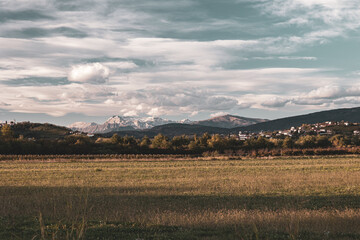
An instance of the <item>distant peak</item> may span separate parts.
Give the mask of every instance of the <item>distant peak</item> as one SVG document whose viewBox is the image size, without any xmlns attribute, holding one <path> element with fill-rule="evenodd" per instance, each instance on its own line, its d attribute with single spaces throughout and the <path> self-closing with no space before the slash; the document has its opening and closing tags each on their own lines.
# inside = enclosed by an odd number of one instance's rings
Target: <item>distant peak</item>
<svg viewBox="0 0 360 240">
<path fill-rule="evenodd" d="M 232 117 L 237 118 L 243 118 L 238 116 L 227 114 L 224 115 L 221 115 L 212 117 L 211 119 L 226 118 Z"/>
<path fill-rule="evenodd" d="M 214 127 L 228 128 L 232 128 L 237 127 L 246 126 L 254 124 L 261 122 L 267 121 L 266 119 L 262 119 L 250 118 L 243 117 L 229 114 L 224 114 L 226 115 L 217 116 L 207 120 L 198 121 L 197 124 Z"/>
<path fill-rule="evenodd" d="M 199 121 L 194 122 L 188 119 L 184 119 L 179 121 L 174 121 L 153 116 L 143 117 L 133 117 L 114 115 L 108 119 L 105 123 L 101 124 L 78 123 L 74 123 L 70 128 L 77 129 L 81 129 L 85 132 L 90 132 L 94 133 L 114 131 L 118 131 L 121 129 L 149 129 L 158 126 L 174 123 L 188 124 L 191 125 L 197 124 L 201 125 L 217 127 L 226 128 L 230 128 L 242 126 L 246 126 L 257 123 L 267 121 L 262 119 L 254 119 L 241 117 L 229 114 L 224 115 L 215 117 L 207 120 Z"/>
<path fill-rule="evenodd" d="M 95 123 L 80 122 L 75 122 L 68 126 L 70 128 L 76 129 L 80 128 L 84 128 L 89 126 Z"/>
<path fill-rule="evenodd" d="M 179 121 L 179 123 L 188 124 L 190 124 L 194 122 L 189 119 L 183 119 Z"/>
</svg>

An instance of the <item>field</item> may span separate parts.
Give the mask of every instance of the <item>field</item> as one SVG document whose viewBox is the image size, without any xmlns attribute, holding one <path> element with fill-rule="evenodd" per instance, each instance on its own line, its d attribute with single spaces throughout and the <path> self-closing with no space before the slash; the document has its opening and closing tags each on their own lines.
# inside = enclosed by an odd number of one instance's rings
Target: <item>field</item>
<svg viewBox="0 0 360 240">
<path fill-rule="evenodd" d="M 95 159 L 89 160 L 52 158 L 40 160 L 0 160 L 0 239 L 247 239 L 360 239 L 360 158 L 355 156 L 339 157 L 252 159 L 206 158 L 195 159 L 178 158 L 168 157 L 164 159 Z"/>
</svg>

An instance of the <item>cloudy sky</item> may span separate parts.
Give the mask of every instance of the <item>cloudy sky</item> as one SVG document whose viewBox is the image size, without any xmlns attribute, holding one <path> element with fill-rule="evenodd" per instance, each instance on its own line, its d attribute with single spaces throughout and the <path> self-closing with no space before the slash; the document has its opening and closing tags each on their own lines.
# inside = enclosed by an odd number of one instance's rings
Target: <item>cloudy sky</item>
<svg viewBox="0 0 360 240">
<path fill-rule="evenodd" d="M 0 121 L 15 119 L 19 121 L 50 122 L 65 125 L 75 121 L 91 121 L 102 122 L 111 115 L 138 116 L 158 116 L 176 120 L 187 118 L 196 120 L 227 113 L 250 117 L 275 118 L 337 108 L 358 106 L 360 102 L 360 7 L 358 0 L 165 0 L 4 0 L 0 1 Z"/>
</svg>

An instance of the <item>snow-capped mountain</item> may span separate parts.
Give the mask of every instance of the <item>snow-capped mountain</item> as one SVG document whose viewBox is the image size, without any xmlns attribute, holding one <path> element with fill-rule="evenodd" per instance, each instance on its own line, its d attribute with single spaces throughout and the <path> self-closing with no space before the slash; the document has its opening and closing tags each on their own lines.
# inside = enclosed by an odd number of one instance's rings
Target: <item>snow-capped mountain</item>
<svg viewBox="0 0 360 240">
<path fill-rule="evenodd" d="M 194 122 L 188 119 L 184 119 L 182 120 L 181 120 L 177 123 L 188 124 L 193 124 Z"/>
<path fill-rule="evenodd" d="M 156 117 L 137 118 L 131 117 L 114 116 L 110 118 L 103 124 L 112 125 L 115 127 L 131 127 L 134 129 L 148 129 L 153 127 L 170 123 L 176 123 L 173 121 Z"/>
<path fill-rule="evenodd" d="M 72 124 L 67 127 L 70 128 L 74 130 L 77 130 L 89 127 L 90 126 L 93 124 L 97 124 L 95 123 L 80 122 L 76 122 Z"/>
<path fill-rule="evenodd" d="M 225 115 L 201 121 L 192 121 L 188 119 L 184 119 L 179 121 L 175 121 L 164 119 L 157 117 L 150 117 L 140 118 L 132 117 L 114 116 L 108 119 L 105 123 L 101 124 L 91 123 L 77 122 L 68 126 L 70 128 L 74 130 L 90 133 L 105 133 L 121 131 L 132 130 L 138 130 L 149 129 L 154 127 L 163 125 L 171 123 L 188 124 L 222 128 L 228 128 L 241 127 L 268 121 L 269 120 L 263 119 L 248 118 L 231 115 Z"/>
<path fill-rule="evenodd" d="M 177 123 L 173 121 L 156 117 L 137 118 L 133 117 L 114 116 L 110 118 L 104 123 L 102 124 L 91 123 L 77 122 L 68 126 L 70 128 L 74 130 L 90 133 L 105 133 L 114 131 L 131 130 L 136 130 L 149 129 L 153 127 L 170 123 Z"/>
</svg>

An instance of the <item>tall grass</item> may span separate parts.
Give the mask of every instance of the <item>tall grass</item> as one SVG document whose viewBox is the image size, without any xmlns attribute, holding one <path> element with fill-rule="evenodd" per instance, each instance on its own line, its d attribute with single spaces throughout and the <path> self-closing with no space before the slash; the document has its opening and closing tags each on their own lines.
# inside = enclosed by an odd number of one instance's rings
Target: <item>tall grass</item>
<svg viewBox="0 0 360 240">
<path fill-rule="evenodd" d="M 311 158 L 289 158 L 232 160 L 228 158 L 170 159 L 153 160 L 103 161 L 78 162 L 74 160 L 65 162 L 9 161 L 0 162 L 0 216 L 5 219 L 2 224 L 4 229 L 9 229 L 12 221 L 17 224 L 25 218 L 36 218 L 39 228 L 34 236 L 39 238 L 90 239 L 105 228 L 106 234 L 117 233 L 143 236 L 146 229 L 153 229 L 157 226 L 177 228 L 177 234 L 189 233 L 190 235 L 212 233 L 215 239 L 234 238 L 247 239 L 278 238 L 293 239 L 316 236 L 321 239 L 332 238 L 360 238 L 360 160 L 356 157 L 331 157 Z M 174 230 L 168 229 L 166 233 L 171 235 Z M 156 234 L 166 234 L 160 229 Z M 183 235 L 173 235 L 181 239 Z M 4 232 L 9 235 L 10 229 Z"/>
</svg>

